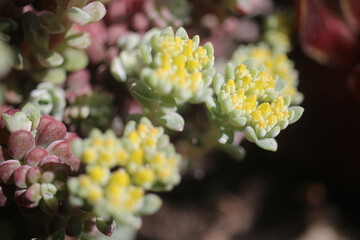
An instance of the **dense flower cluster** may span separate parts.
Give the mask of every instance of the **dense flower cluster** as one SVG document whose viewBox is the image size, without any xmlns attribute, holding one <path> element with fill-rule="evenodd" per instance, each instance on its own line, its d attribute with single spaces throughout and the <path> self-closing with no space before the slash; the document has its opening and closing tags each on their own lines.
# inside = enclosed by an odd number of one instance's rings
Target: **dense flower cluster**
<svg viewBox="0 0 360 240">
<path fill-rule="evenodd" d="M 150 46 L 144 45 L 141 50 L 143 59 L 146 66 L 141 73 L 141 79 L 145 82 L 156 92 L 161 95 L 169 95 L 174 96 L 177 102 L 181 103 L 188 100 L 191 102 L 199 102 L 203 101 L 204 97 L 208 95 L 207 88 L 211 83 L 212 79 L 214 59 L 213 55 L 214 53 L 211 43 L 206 43 L 203 47 L 199 45 L 200 40 L 198 35 L 191 39 L 187 36 L 185 29 L 181 28 L 174 34 L 171 28 L 167 28 L 160 33 L 155 33 L 150 40 Z"/>
<path fill-rule="evenodd" d="M 232 61 L 235 65 L 240 64 L 249 58 L 253 58 L 255 63 L 259 68 L 262 64 L 265 67 L 267 72 L 279 80 L 284 79 L 286 86 L 279 95 L 286 96 L 290 96 L 292 104 L 300 104 L 303 98 L 302 94 L 298 92 L 297 88 L 298 82 L 298 74 L 294 67 L 294 65 L 292 61 L 288 59 L 286 53 L 275 52 L 271 51 L 270 47 L 266 44 L 255 45 L 241 46 L 235 51 L 232 57 Z"/>
<path fill-rule="evenodd" d="M 153 127 L 151 123 L 146 118 L 142 118 L 138 125 L 134 122 L 130 122 L 126 125 L 124 136 L 120 139 L 115 136 L 113 132 L 109 131 L 103 134 L 97 130 L 92 131 L 89 138 L 79 142 L 74 142 L 74 146 L 85 165 L 85 173 L 68 181 L 68 185 L 72 196 L 72 203 L 79 205 L 89 204 L 97 216 L 106 219 L 111 219 L 113 218 L 119 222 L 137 225 L 139 221 L 137 215 L 155 211 L 151 209 L 159 207 L 157 197 L 152 194 L 147 194 L 147 190 L 157 191 L 162 190 L 169 190 L 180 181 L 179 168 L 180 156 L 176 154 L 173 146 L 169 143 L 169 139 L 163 132 L 163 128 L 159 127 Z"/>
<path fill-rule="evenodd" d="M 213 113 L 215 120 L 219 121 L 221 125 L 225 126 L 228 121 L 228 128 L 238 130 L 245 130 L 245 135 L 247 139 L 268 150 L 276 150 L 277 146 L 273 138 L 277 136 L 281 130 L 287 127 L 289 123 L 296 122 L 303 112 L 302 107 L 289 107 L 290 103 L 290 97 L 281 96 L 280 94 L 285 86 L 276 81 L 272 75 L 264 69 L 254 67 L 253 61 L 249 60 L 239 65 L 234 69 L 232 64 L 227 65 L 225 80 L 221 74 L 217 74 L 214 80 L 214 88 L 217 98 L 212 98 L 208 100 L 207 105 L 209 110 Z"/>
</svg>

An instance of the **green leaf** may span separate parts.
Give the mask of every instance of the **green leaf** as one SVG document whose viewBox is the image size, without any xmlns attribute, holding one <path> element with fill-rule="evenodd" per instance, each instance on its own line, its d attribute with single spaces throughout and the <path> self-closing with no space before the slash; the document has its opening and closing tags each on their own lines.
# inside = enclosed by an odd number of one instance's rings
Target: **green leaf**
<svg viewBox="0 0 360 240">
<path fill-rule="evenodd" d="M 232 144 L 219 144 L 220 148 L 222 149 L 228 154 L 234 158 L 238 160 L 242 160 L 245 157 L 246 153 L 245 149 L 243 147 L 239 146 L 235 146 Z"/>
<path fill-rule="evenodd" d="M 110 223 L 106 222 L 101 218 L 96 218 L 96 226 L 98 230 L 102 233 L 107 236 L 111 236 L 112 232 L 115 230 L 116 226 L 116 222 L 114 221 L 113 221 Z"/>
<path fill-rule="evenodd" d="M 150 48 L 146 45 L 142 45 L 140 51 L 141 49 L 141 56 L 143 61 L 145 65 L 149 65 L 153 62 L 153 58 L 152 57 Z"/>
<path fill-rule="evenodd" d="M 32 103 L 27 103 L 24 107 L 23 105 L 22 112 L 31 120 L 32 124 L 31 130 L 32 130 L 36 129 L 40 121 L 41 113 L 40 115 L 40 110 L 38 106 Z"/>
<path fill-rule="evenodd" d="M 188 35 L 186 31 L 183 27 L 182 27 L 178 28 L 178 29 L 175 34 L 178 38 L 179 37 L 184 40 L 188 40 L 189 39 Z"/>
<path fill-rule="evenodd" d="M 217 101 L 214 97 L 209 97 L 205 102 L 205 104 L 207 108 L 210 112 L 211 113 L 218 117 L 221 115 L 220 111 L 220 107 L 218 102 Z"/>
<path fill-rule="evenodd" d="M 51 69 L 47 69 L 37 72 L 36 71 L 33 75 L 34 79 L 40 82 L 50 82 L 56 84 L 60 84 L 64 82 L 66 78 L 66 71 L 62 68 L 49 68 Z"/>
<path fill-rule="evenodd" d="M 130 85 L 130 91 L 134 98 L 140 103 L 144 106 L 148 108 L 151 108 L 154 101 L 155 100 L 157 100 L 157 97 L 151 89 L 144 83 L 140 81 L 136 81 Z"/>
<path fill-rule="evenodd" d="M 44 67 L 48 68 L 60 66 L 63 63 L 64 59 L 60 54 L 54 51 L 48 51 L 43 49 L 37 52 L 36 56 L 40 64 Z"/>
<path fill-rule="evenodd" d="M 76 33 L 69 36 L 66 41 L 69 46 L 80 49 L 85 49 L 91 45 L 91 38 L 89 33 L 85 32 L 79 32 L 81 33 Z"/>
<path fill-rule="evenodd" d="M 57 34 L 61 33 L 65 31 L 65 27 L 64 26 L 57 18 L 55 14 L 49 11 L 42 11 L 38 14 L 39 20 L 39 22 L 42 28 L 47 32 L 53 34 Z"/>
<path fill-rule="evenodd" d="M 127 123 L 124 129 L 124 136 L 127 135 L 128 135 L 133 131 L 136 129 L 136 123 L 135 121 L 131 121 Z"/>
<path fill-rule="evenodd" d="M 245 117 L 235 117 L 233 118 L 229 118 L 229 120 L 230 124 L 234 126 L 235 127 L 240 128 L 244 126 L 245 126 L 245 125 L 247 122 L 247 118 Z"/>
<path fill-rule="evenodd" d="M 63 51 L 63 55 L 65 60 L 63 66 L 66 70 L 71 72 L 83 69 L 84 68 L 88 65 L 89 60 L 87 55 L 85 51 L 83 50 L 76 49 L 72 48 L 67 48 Z"/>
<path fill-rule="evenodd" d="M 207 55 L 210 56 L 214 55 L 214 49 L 212 44 L 210 43 L 212 42 L 208 42 L 203 45 L 203 46 L 206 51 L 207 51 Z"/>
<path fill-rule="evenodd" d="M 231 79 L 235 79 L 235 73 L 234 66 L 230 63 L 229 62 L 226 66 L 225 73 L 225 79 L 227 80 Z"/>
<path fill-rule="evenodd" d="M 84 11 L 90 16 L 91 22 L 96 22 L 101 20 L 106 14 L 106 9 L 104 5 L 100 2 L 99 1 L 95 1 L 86 5 L 82 10 Z"/>
<path fill-rule="evenodd" d="M 266 134 L 266 137 L 270 138 L 274 138 L 275 137 L 280 133 L 281 129 L 279 126 L 275 126 L 271 131 Z"/>
<path fill-rule="evenodd" d="M 72 7 L 68 12 L 68 18 L 73 22 L 80 25 L 84 25 L 91 22 L 91 17 L 87 12 L 80 8 L 76 7 Z"/>
<path fill-rule="evenodd" d="M 244 131 L 245 137 L 246 137 L 248 141 L 253 142 L 259 141 L 258 140 L 258 139 L 256 135 L 255 131 L 251 126 L 247 126 Z"/>
<path fill-rule="evenodd" d="M 294 123 L 300 119 L 304 111 L 304 108 L 303 108 L 299 106 L 292 106 L 294 107 L 290 107 L 289 110 L 293 112 L 293 117 L 290 119 L 289 124 L 290 124 Z"/>
<path fill-rule="evenodd" d="M 221 89 L 225 82 L 224 77 L 219 73 L 217 73 L 214 78 L 213 83 L 213 88 L 216 95 L 218 95 L 220 93 Z"/>
<path fill-rule="evenodd" d="M 182 116 L 175 112 L 160 112 L 159 115 L 159 122 L 164 126 L 172 130 L 177 131 L 182 131 L 184 127 L 185 123 L 185 122 Z"/>
<path fill-rule="evenodd" d="M 263 149 L 271 151 L 276 151 L 278 147 L 278 145 L 275 139 L 273 138 L 266 138 L 264 139 L 258 140 L 254 143 L 258 146 Z"/>
<path fill-rule="evenodd" d="M 153 214 L 159 210 L 162 205 L 162 200 L 157 195 L 153 194 L 146 194 L 144 198 L 144 204 L 141 210 L 140 209 L 140 214 L 148 215 Z"/>
<path fill-rule="evenodd" d="M 111 63 L 110 70 L 114 78 L 119 81 L 124 82 L 125 82 L 126 78 L 127 78 L 126 73 L 126 71 L 119 57 L 115 57 L 112 61 Z"/>
<path fill-rule="evenodd" d="M 275 91 L 280 92 L 282 92 L 288 85 L 287 81 L 284 79 L 280 79 L 276 81 L 275 90 Z"/>
</svg>

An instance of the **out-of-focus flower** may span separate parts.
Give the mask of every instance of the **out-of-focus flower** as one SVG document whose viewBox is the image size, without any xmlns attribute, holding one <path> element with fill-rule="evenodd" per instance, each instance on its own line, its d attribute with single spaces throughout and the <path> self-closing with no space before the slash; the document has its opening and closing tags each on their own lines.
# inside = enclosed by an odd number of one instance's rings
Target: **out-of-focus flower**
<svg viewBox="0 0 360 240">
<path fill-rule="evenodd" d="M 176 154 L 173 145 L 169 144 L 169 137 L 163 134 L 163 129 L 159 128 L 153 127 L 149 120 L 143 117 L 137 125 L 135 122 L 129 122 L 125 129 L 124 136 L 120 139 L 115 136 L 113 132 L 108 131 L 104 134 L 97 130 L 92 131 L 89 138 L 82 141 L 79 140 L 74 142 L 74 149 L 80 157 L 85 167 L 85 173 L 68 181 L 68 185 L 71 193 L 72 203 L 83 207 L 86 204 L 91 207 L 97 217 L 101 217 L 106 220 L 115 219 L 117 222 L 139 226 L 140 222 L 139 215 L 150 214 L 157 210 L 160 206 L 161 200 L 154 194 L 147 193 L 147 190 L 156 191 L 165 190 L 169 190 L 180 181 L 179 168 L 180 156 Z"/>
</svg>

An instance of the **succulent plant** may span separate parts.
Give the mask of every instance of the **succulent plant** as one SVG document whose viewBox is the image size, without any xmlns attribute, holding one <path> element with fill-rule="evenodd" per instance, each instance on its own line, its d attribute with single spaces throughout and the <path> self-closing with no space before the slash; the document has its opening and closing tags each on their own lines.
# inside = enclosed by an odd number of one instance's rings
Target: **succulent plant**
<svg viewBox="0 0 360 240">
<path fill-rule="evenodd" d="M 28 1 L 18 4 L 13 1 L 8 1 L 9 16 L 3 18 L 1 23 L 4 38 L 8 40 L 14 54 L 13 67 L 18 70 L 27 71 L 34 80 L 42 82 L 51 82 L 57 84 L 64 82 L 66 78 L 66 72 L 78 70 L 87 66 L 88 59 L 84 49 L 88 47 L 91 42 L 88 34 L 79 31 L 72 27 L 73 23 L 82 25 L 98 21 L 105 15 L 106 11 L 104 5 L 98 1 L 94 1 L 86 4 L 86 1 L 80 1 L 72 0 L 65 3 L 49 3 L 42 1 Z M 26 4 L 28 10 L 23 13 L 20 9 Z M 21 48 L 15 43 L 19 41 L 22 45 Z"/>
<path fill-rule="evenodd" d="M 303 108 L 297 106 L 289 107 L 291 101 L 289 96 L 284 97 L 280 95 L 283 89 L 286 85 L 277 80 L 265 69 L 255 67 L 252 60 L 242 62 L 234 68 L 232 64 L 228 64 L 226 70 L 225 79 L 221 74 L 217 74 L 214 79 L 214 91 L 217 98 L 209 98 L 207 102 L 207 107 L 212 114 L 215 120 L 221 127 L 221 133 L 219 141 L 222 143 L 232 142 L 234 131 L 244 131 L 246 137 L 249 141 L 254 142 L 260 147 L 269 150 L 275 151 L 277 148 L 275 137 L 290 124 L 296 122 L 301 116 L 303 112 Z"/>
<path fill-rule="evenodd" d="M 215 70 L 213 66 L 214 64 L 214 51 L 211 43 L 207 43 L 203 46 L 199 46 L 200 39 L 197 35 L 190 40 L 184 28 L 179 28 L 174 35 L 173 29 L 169 27 L 161 31 L 154 29 L 146 34 L 142 40 L 141 46 L 137 48 L 132 48 L 121 52 L 119 57 L 114 59 L 112 63 L 112 72 L 115 78 L 124 81 L 128 78 L 132 77 L 137 78 L 130 86 L 130 90 L 134 97 L 144 108 L 145 114 L 151 115 L 162 124 L 171 129 L 181 131 L 184 124 L 182 117 L 176 111 L 177 106 L 182 105 L 187 102 L 194 103 L 203 103 L 207 97 L 212 95 L 213 93 L 210 87 Z"/>
<path fill-rule="evenodd" d="M 85 173 L 68 180 L 68 186 L 71 193 L 71 201 L 74 205 L 85 206 L 89 206 L 96 216 L 108 221 L 115 219 L 118 223 L 125 224 L 129 224 L 139 228 L 140 220 L 138 215 L 150 214 L 156 211 L 161 205 L 161 201 L 158 196 L 146 191 L 160 191 L 169 190 L 180 181 L 179 168 L 180 156 L 176 154 L 173 145 L 169 144 L 169 140 L 168 136 L 164 135 L 162 127 L 153 127 L 150 121 L 143 117 L 137 125 L 133 120 L 127 124 L 122 138 L 117 138 L 113 132 L 109 131 L 103 134 L 98 130 L 94 130 L 90 133 L 90 137 L 84 140 L 77 140 L 73 142 L 73 146 L 74 150 L 81 159 L 85 167 Z"/>
<path fill-rule="evenodd" d="M 63 201 L 66 191 L 66 180 L 68 175 L 79 170 L 80 160 L 72 154 L 70 142 L 66 138 L 67 131 L 65 125 L 51 116 L 40 116 L 40 109 L 35 105 L 29 103 L 23 107 L 21 111 L 13 109 L 6 112 L 1 119 L 1 131 L 2 153 L 0 167 L 0 174 L 2 194 L 1 193 L 2 206 L 13 198 L 18 206 L 24 208 L 33 208 L 40 206 L 45 212 L 53 212 L 57 210 L 60 201 Z"/>
</svg>

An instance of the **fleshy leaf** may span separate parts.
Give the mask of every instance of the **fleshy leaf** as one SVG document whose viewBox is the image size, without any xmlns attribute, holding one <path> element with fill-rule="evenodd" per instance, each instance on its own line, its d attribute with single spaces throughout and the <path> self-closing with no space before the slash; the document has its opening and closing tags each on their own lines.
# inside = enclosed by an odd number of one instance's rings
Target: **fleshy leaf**
<svg viewBox="0 0 360 240">
<path fill-rule="evenodd" d="M 148 215 L 152 214 L 158 211 L 162 204 L 162 202 L 161 198 L 154 194 L 147 194 L 144 199 L 144 203 L 143 207 L 140 211 L 141 214 Z"/>
<path fill-rule="evenodd" d="M 111 236 L 116 227 L 116 225 L 115 221 L 113 221 L 110 223 L 105 222 L 103 219 L 99 218 L 97 218 L 96 221 L 96 226 L 98 230 L 102 233 L 107 236 Z"/>
<path fill-rule="evenodd" d="M 106 13 L 106 9 L 105 7 L 102 3 L 98 1 L 94 1 L 86 5 L 82 10 L 86 12 L 90 17 L 90 21 L 92 22 L 96 22 L 100 20 L 104 17 Z"/>
<path fill-rule="evenodd" d="M 164 113 L 161 113 L 159 116 L 159 122 L 164 126 L 172 130 L 178 131 L 182 131 L 184 127 L 185 123 L 185 122 L 182 116 L 179 114 L 175 112 L 168 112 Z"/>
<path fill-rule="evenodd" d="M 275 139 L 273 138 L 264 138 L 266 139 L 261 139 L 256 141 L 255 144 L 261 148 L 262 148 L 266 150 L 272 151 L 276 151 L 278 147 L 278 145 Z"/>
<path fill-rule="evenodd" d="M 289 124 L 291 124 L 297 122 L 301 117 L 304 111 L 304 108 L 303 108 L 299 106 L 294 106 L 289 108 L 290 109 L 288 110 L 293 112 L 293 116 L 291 120 L 290 119 Z"/>
</svg>

